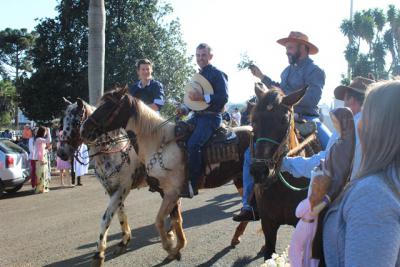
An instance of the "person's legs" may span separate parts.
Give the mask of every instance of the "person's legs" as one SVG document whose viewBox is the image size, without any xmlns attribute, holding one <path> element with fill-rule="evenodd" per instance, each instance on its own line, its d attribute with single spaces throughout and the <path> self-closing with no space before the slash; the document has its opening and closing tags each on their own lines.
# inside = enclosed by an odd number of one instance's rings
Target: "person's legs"
<svg viewBox="0 0 400 267">
<path fill-rule="evenodd" d="M 78 186 L 82 186 L 81 180 L 81 176 L 77 176 L 77 184 Z"/>
<path fill-rule="evenodd" d="M 194 195 L 198 195 L 197 194 L 198 179 L 202 174 L 202 152 L 201 150 L 204 145 L 209 139 L 212 135 L 215 129 L 220 125 L 221 121 L 221 116 L 207 116 L 201 115 L 196 117 L 196 126 L 192 134 L 187 143 L 188 158 L 189 178 L 193 191 Z"/>
<path fill-rule="evenodd" d="M 241 221 L 258 220 L 259 218 L 258 214 L 255 207 L 254 208 L 255 201 L 253 201 L 254 197 L 254 179 L 250 173 L 251 157 L 250 152 L 249 147 L 245 152 L 244 156 L 243 169 L 242 178 L 243 176 L 243 189 L 242 204 L 243 206 L 240 213 L 232 218 L 235 221 Z"/>
</svg>

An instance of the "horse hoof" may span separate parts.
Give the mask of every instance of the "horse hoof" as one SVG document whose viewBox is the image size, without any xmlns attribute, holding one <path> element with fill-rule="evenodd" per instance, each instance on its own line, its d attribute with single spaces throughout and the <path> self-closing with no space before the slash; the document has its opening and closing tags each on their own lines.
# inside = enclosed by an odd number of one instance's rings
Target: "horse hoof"
<svg viewBox="0 0 400 267">
<path fill-rule="evenodd" d="M 117 246 L 117 247 L 114 252 L 114 254 L 113 252 L 114 256 L 118 256 L 126 252 L 128 244 L 127 242 L 127 244 L 123 244 L 123 243 L 124 242 L 120 241 Z"/>
<path fill-rule="evenodd" d="M 241 240 L 240 242 L 240 238 L 235 238 L 231 240 L 231 247 L 235 247 L 236 245 L 240 244 Z"/>
<path fill-rule="evenodd" d="M 97 252 L 93 257 L 91 264 L 91 267 L 100 267 L 104 266 L 104 262 L 105 258 L 100 256 L 99 252 Z"/>
<path fill-rule="evenodd" d="M 265 245 L 263 245 L 260 250 L 259 253 L 260 254 L 264 254 L 266 250 Z"/>
<path fill-rule="evenodd" d="M 172 253 L 168 255 L 168 260 L 172 260 L 170 261 L 175 260 L 180 261 L 181 259 L 181 253 L 179 252 L 175 252 L 177 253 Z"/>
</svg>

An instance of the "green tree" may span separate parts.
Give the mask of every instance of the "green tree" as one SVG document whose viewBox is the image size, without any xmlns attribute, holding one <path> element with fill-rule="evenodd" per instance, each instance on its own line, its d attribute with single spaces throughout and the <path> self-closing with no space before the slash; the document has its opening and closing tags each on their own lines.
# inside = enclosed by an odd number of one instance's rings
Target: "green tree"
<svg viewBox="0 0 400 267">
<path fill-rule="evenodd" d="M 0 62 L 2 67 L 0 70 L 3 75 L 7 74 L 7 76 L 13 77 L 17 95 L 19 94 L 20 80 L 21 77 L 26 75 L 26 72 L 31 72 L 31 60 L 29 52 L 32 47 L 34 43 L 35 37 L 34 33 L 30 33 L 25 29 L 15 29 L 7 28 L 0 32 Z M 15 123 L 18 126 L 18 105 L 15 105 L 14 111 Z M 12 71 L 7 72 L 7 68 L 10 68 Z"/>
<path fill-rule="evenodd" d="M 106 91 L 118 85 L 132 84 L 137 78 L 135 64 L 138 59 L 146 57 L 154 61 L 154 77 L 162 82 L 166 89 L 167 98 L 177 100 L 182 98 L 184 85 L 189 77 L 194 71 L 190 58 L 186 53 L 186 45 L 183 41 L 181 35 L 180 24 L 178 20 L 170 19 L 172 10 L 170 5 L 161 4 L 156 0 L 114 0 L 105 2 L 106 19 L 105 60 L 105 72 L 104 87 Z M 24 81 L 24 89 L 22 93 L 22 109 L 29 118 L 41 121 L 48 121 L 60 115 L 62 104 L 61 96 L 69 97 L 72 101 L 78 96 L 88 101 L 88 18 L 89 0 L 61 0 L 57 7 L 58 17 L 43 20 L 37 25 L 35 31 L 39 34 L 32 52 L 34 72 L 30 78 Z M 174 108 L 168 107 L 161 112 L 170 113 Z"/>
<path fill-rule="evenodd" d="M 382 9 L 375 8 L 356 12 L 351 20 L 344 19 L 340 27 L 342 32 L 348 39 L 348 44 L 344 53 L 349 66 L 352 77 L 359 76 L 366 76 L 371 73 L 378 79 L 386 79 L 391 75 L 397 74 L 394 71 L 398 65 L 399 57 L 398 49 L 399 39 L 395 32 L 399 33 L 399 24 L 400 12 L 393 6 L 390 5 L 386 15 Z M 392 63 L 386 63 L 386 55 L 390 52 L 392 55 Z M 363 47 L 368 48 L 363 50 Z"/>
<path fill-rule="evenodd" d="M 3 125 L 9 125 L 11 122 L 12 111 L 16 105 L 16 89 L 12 82 L 8 80 L 0 80 L 0 124 Z"/>
</svg>

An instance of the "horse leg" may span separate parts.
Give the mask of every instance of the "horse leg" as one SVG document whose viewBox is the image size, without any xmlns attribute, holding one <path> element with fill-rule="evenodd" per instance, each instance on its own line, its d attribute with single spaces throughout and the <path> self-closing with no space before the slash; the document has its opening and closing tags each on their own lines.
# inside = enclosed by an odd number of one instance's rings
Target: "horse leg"
<svg viewBox="0 0 400 267">
<path fill-rule="evenodd" d="M 160 207 L 160 208 L 156 217 L 156 221 L 155 224 L 160 236 L 163 248 L 167 251 L 170 256 L 173 256 L 172 243 L 172 239 L 167 233 L 164 227 L 165 227 L 165 220 L 168 215 L 172 212 L 173 208 L 177 205 L 178 199 L 178 197 L 173 197 L 166 195 L 165 194 Z"/>
<path fill-rule="evenodd" d="M 235 233 L 231 241 L 231 246 L 234 247 L 240 243 L 240 238 L 243 234 L 247 226 L 248 222 L 246 221 L 242 222 L 240 222 L 240 223 L 237 227 L 235 231 Z"/>
<path fill-rule="evenodd" d="M 114 255 L 119 255 L 125 252 L 129 243 L 131 239 L 131 231 L 125 211 L 124 202 L 130 191 L 130 184 L 123 189 L 123 193 L 119 200 L 118 207 L 119 205 L 118 212 L 118 216 L 121 227 L 122 235 L 122 240 L 118 243 L 117 248 L 114 252 Z"/>
<path fill-rule="evenodd" d="M 184 248 L 186 245 L 187 241 L 183 230 L 183 226 L 182 225 L 183 221 L 181 213 L 181 203 L 179 199 L 176 206 L 173 209 L 170 215 L 171 219 L 171 225 L 174 230 L 176 234 L 177 239 L 177 243 L 175 247 L 172 250 L 168 258 L 171 259 L 175 259 L 179 260 L 181 259 L 181 255 L 180 250 Z M 170 232 L 168 232 L 169 236 Z"/>
<path fill-rule="evenodd" d="M 101 223 L 101 227 L 100 231 L 99 240 L 97 244 L 97 251 L 93 257 L 92 266 L 103 266 L 104 264 L 106 246 L 107 236 L 108 230 L 113 217 L 115 213 L 119 206 L 118 207 L 119 200 L 122 195 L 122 190 L 118 190 L 112 194 L 106 210 L 102 218 Z"/>
<path fill-rule="evenodd" d="M 275 253 L 275 249 L 277 237 L 277 233 L 279 228 L 279 225 L 268 218 L 266 219 L 263 218 L 261 224 L 262 222 L 262 228 L 264 235 L 265 239 L 264 254 L 264 258 L 265 260 L 270 259 L 273 253 Z"/>
</svg>

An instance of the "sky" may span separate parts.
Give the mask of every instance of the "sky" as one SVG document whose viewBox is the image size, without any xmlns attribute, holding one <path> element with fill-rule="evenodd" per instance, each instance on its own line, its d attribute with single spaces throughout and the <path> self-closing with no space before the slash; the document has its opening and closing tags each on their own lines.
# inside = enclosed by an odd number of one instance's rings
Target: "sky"
<svg viewBox="0 0 400 267">
<path fill-rule="evenodd" d="M 170 0 L 162 0 L 171 4 L 174 10 L 172 17 L 180 20 L 183 38 L 187 45 L 188 55 L 194 55 L 196 46 L 202 42 L 208 43 L 213 49 L 214 57 L 212 63 L 227 74 L 229 78 L 229 90 L 230 102 L 235 103 L 243 102 L 254 94 L 254 83 L 258 80 L 247 70 L 239 71 L 237 67 L 242 53 L 246 53 L 260 68 L 262 72 L 276 81 L 280 81 L 280 74 L 288 64 L 284 47 L 275 42 L 279 39 L 288 36 L 290 31 L 300 31 L 308 35 L 310 41 L 319 48 L 319 53 L 310 57 L 326 72 L 326 81 L 321 102 L 329 105 L 333 98 L 333 90 L 340 82 L 342 73 L 346 72 L 347 66 L 343 52 L 348 42 L 339 29 L 342 20 L 350 16 L 350 0 L 281 0 L 277 1 L 265 0 Z M 55 8 L 57 0 L 0 0 L 0 30 L 8 27 L 33 29 L 38 22 L 34 19 L 56 16 Z M 386 9 L 389 4 L 398 4 L 398 0 L 353 0 L 353 11 L 377 7 Z"/>
</svg>

